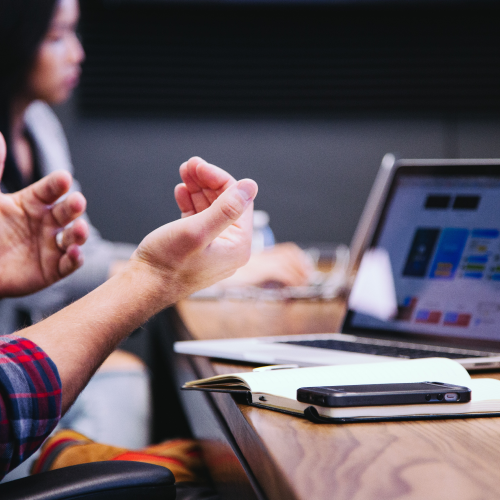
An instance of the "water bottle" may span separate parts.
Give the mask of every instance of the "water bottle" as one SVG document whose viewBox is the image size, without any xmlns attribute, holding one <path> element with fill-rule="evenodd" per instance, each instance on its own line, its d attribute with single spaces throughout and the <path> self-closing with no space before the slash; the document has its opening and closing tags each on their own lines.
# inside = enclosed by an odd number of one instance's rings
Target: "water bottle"
<svg viewBox="0 0 500 500">
<path fill-rule="evenodd" d="M 261 251 L 265 248 L 274 246 L 275 242 L 275 237 L 269 225 L 270 218 L 268 213 L 261 210 L 254 210 L 253 217 L 253 223 L 252 246 L 251 248 L 252 252 L 257 252 Z"/>
</svg>

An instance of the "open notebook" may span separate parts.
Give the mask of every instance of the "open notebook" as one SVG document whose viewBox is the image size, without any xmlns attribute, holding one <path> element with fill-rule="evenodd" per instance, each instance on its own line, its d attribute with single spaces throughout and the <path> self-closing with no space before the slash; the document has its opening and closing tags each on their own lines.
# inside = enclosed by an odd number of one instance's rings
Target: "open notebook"
<svg viewBox="0 0 500 500">
<path fill-rule="evenodd" d="M 182 389 L 224 392 L 242 395 L 245 402 L 251 405 L 306 417 L 317 421 L 348 422 L 372 420 L 432 418 L 447 417 L 500 416 L 500 380 L 486 378 L 472 380 L 466 370 L 457 362 L 443 358 L 428 358 L 420 360 L 398 361 L 366 365 L 349 365 L 269 370 L 216 376 L 186 383 Z M 443 403 L 335 408 L 329 408 L 298 402 L 296 397 L 297 389 L 302 387 L 342 385 L 422 382 L 432 381 L 464 386 L 471 389 L 471 401 L 466 403 Z"/>
</svg>

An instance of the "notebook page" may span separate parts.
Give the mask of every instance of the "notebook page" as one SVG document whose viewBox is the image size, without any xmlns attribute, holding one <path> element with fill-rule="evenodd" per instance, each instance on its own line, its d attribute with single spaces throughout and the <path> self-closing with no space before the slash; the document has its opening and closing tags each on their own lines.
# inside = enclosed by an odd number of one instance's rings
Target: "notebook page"
<svg viewBox="0 0 500 500">
<path fill-rule="evenodd" d="M 472 402 L 476 403 L 477 402 L 494 400 L 499 401 L 500 399 L 500 380 L 494 379 L 477 379 L 469 381 L 468 386 L 471 390 L 471 398 Z"/>
<path fill-rule="evenodd" d="M 444 358 L 427 358 L 415 360 L 395 361 L 384 363 L 333 366 L 289 369 L 264 372 L 254 372 L 238 374 L 240 378 L 246 381 L 252 392 L 271 394 L 296 400 L 296 391 L 300 387 L 386 383 L 405 383 L 431 381 L 467 386 L 471 379 L 467 371 L 458 363 L 452 360 Z"/>
</svg>

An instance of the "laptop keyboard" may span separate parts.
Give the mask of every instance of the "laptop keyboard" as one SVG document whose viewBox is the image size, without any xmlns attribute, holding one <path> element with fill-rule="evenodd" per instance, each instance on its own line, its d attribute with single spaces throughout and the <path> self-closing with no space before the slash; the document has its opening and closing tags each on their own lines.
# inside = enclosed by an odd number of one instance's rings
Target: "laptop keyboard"
<svg viewBox="0 0 500 500">
<path fill-rule="evenodd" d="M 455 359 L 494 356 L 494 353 L 463 349 L 443 348 L 432 346 L 423 346 L 416 344 L 411 345 L 394 342 L 373 341 L 377 343 L 355 341 L 353 342 L 329 339 L 323 340 L 286 341 L 281 343 L 310 347 L 336 350 L 360 353 L 412 359 L 432 357 L 443 357 Z"/>
</svg>

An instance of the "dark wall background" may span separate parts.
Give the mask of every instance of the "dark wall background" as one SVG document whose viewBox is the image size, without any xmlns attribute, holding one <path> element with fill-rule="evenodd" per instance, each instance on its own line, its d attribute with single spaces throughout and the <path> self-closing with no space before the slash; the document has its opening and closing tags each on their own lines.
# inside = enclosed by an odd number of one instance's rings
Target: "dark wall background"
<svg viewBox="0 0 500 500">
<path fill-rule="evenodd" d="M 407 2 L 349 6 L 280 5 L 236 6 L 83 0 L 82 5 L 82 36 L 88 56 L 80 91 L 74 99 L 57 110 L 68 135 L 77 174 L 89 202 L 89 215 L 106 238 L 137 243 L 148 231 L 178 216 L 173 194 L 179 163 L 196 154 L 229 170 L 236 177 L 253 177 L 261 186 L 256 206 L 269 212 L 277 239 L 304 242 L 349 242 L 383 154 L 391 151 L 403 157 L 500 157 L 500 33 L 495 23 L 500 11 L 495 4 L 476 2 L 446 2 L 445 6 Z"/>
</svg>

